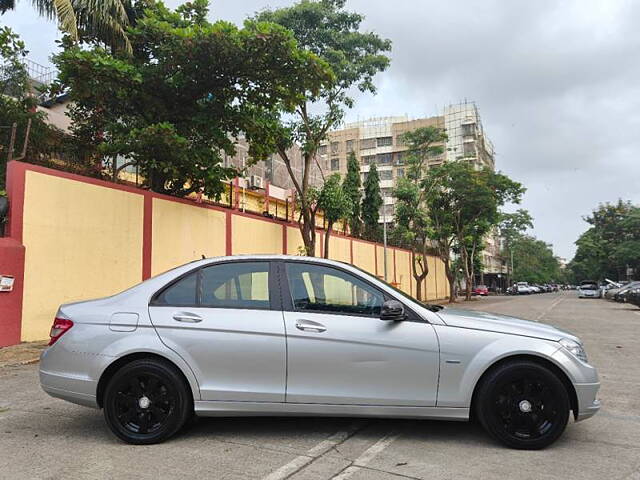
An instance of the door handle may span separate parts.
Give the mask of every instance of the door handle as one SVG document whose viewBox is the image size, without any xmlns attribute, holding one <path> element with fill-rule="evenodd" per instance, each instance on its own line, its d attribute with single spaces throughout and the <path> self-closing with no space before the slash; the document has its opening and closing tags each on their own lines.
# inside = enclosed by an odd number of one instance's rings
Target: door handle
<svg viewBox="0 0 640 480">
<path fill-rule="evenodd" d="M 195 314 L 186 312 L 181 312 L 173 315 L 173 319 L 180 322 L 191 323 L 198 323 L 202 321 L 201 317 Z"/>
<path fill-rule="evenodd" d="M 295 325 L 297 329 L 304 331 L 319 333 L 326 331 L 326 327 L 320 323 L 307 320 L 298 320 Z"/>
</svg>

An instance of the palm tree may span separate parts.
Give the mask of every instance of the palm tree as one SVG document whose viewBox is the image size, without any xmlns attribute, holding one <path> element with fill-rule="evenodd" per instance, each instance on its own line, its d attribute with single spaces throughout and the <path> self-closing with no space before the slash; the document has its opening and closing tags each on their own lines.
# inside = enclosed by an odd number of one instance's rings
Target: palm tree
<svg viewBox="0 0 640 480">
<path fill-rule="evenodd" d="M 115 50 L 123 50 L 131 53 L 131 45 L 125 31 L 127 26 L 131 23 L 133 13 L 130 0 L 31 0 L 34 6 L 41 16 L 57 20 L 62 31 L 70 35 L 74 41 L 80 41 L 82 37 L 95 39 L 105 44 Z M 0 15 L 15 8 L 16 0 L 0 0 Z"/>
</svg>

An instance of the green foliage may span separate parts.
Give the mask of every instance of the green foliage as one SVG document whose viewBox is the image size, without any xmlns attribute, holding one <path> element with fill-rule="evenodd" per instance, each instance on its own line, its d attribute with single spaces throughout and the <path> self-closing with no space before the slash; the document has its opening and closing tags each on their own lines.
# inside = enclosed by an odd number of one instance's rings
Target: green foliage
<svg viewBox="0 0 640 480">
<path fill-rule="evenodd" d="M 304 97 L 304 91 L 316 91 L 333 77 L 324 63 L 311 53 L 300 50 L 291 32 L 278 25 L 248 20 L 242 29 L 223 21 L 209 23 L 206 19 L 207 1 L 197 0 L 172 11 L 159 2 L 150 3 L 128 32 L 132 47 L 132 56 L 119 56 L 99 47 L 86 50 L 69 44 L 54 60 L 61 73 L 55 89 L 69 88 L 74 138 L 78 150 L 93 158 L 100 165 L 104 159 L 122 156 L 138 167 L 148 188 L 179 197 L 197 191 L 216 199 L 223 191 L 223 180 L 233 177 L 237 172 L 222 165 L 222 153 L 234 154 L 234 138 L 244 134 L 250 146 L 249 155 L 255 160 L 265 159 L 271 152 L 268 139 L 273 108 L 291 112 Z"/>
<path fill-rule="evenodd" d="M 379 211 L 383 203 L 383 201 L 380 190 L 379 179 L 379 175 L 375 164 L 371 164 L 370 169 L 366 177 L 364 184 L 364 197 L 362 203 L 362 217 L 364 225 L 364 237 L 373 241 L 378 241 L 380 236 L 379 215 Z"/>
<path fill-rule="evenodd" d="M 334 223 L 347 218 L 351 215 L 352 207 L 349 196 L 346 193 L 341 184 L 341 177 L 339 173 L 336 173 L 327 178 L 319 194 L 317 205 L 323 212 L 327 225 L 327 229 L 325 237 L 324 257 L 329 259 L 329 239 Z"/>
<path fill-rule="evenodd" d="M 308 202 L 309 173 L 321 142 L 326 136 L 328 130 L 338 125 L 343 118 L 345 109 L 352 107 L 354 102 L 350 94 L 356 88 L 362 92 L 375 93 L 374 76 L 388 67 L 390 59 L 384 54 L 390 50 L 391 44 L 389 40 L 381 39 L 376 33 L 360 31 L 363 16 L 343 10 L 347 0 L 323 0 L 317 1 L 303 0 L 291 6 L 275 10 L 264 10 L 256 15 L 255 20 L 273 22 L 283 26 L 292 32 L 302 49 L 321 58 L 332 74 L 331 82 L 325 82 L 320 89 L 310 89 L 303 85 L 293 85 L 294 91 L 301 94 L 293 116 L 281 116 L 281 109 L 273 112 L 272 121 L 268 128 L 270 145 L 281 157 L 289 169 L 289 173 L 300 200 L 301 210 L 301 234 L 307 251 L 311 256 L 315 250 L 315 218 L 312 203 Z M 301 179 L 295 176 L 285 149 L 295 143 L 301 145 L 303 152 L 303 174 Z"/>
<path fill-rule="evenodd" d="M 30 93 L 29 79 L 26 70 L 22 61 L 27 53 L 24 45 L 17 35 L 8 27 L 1 27 L 0 32 L 0 189 L 4 189 L 8 151 L 13 123 L 17 124 L 13 158 L 19 157 L 22 153 L 28 121 L 31 120 L 30 134 L 26 154 L 29 159 L 36 160 L 42 156 L 62 150 L 64 137 L 61 131 L 45 123 L 46 114 L 36 111 L 34 98 Z"/>
<path fill-rule="evenodd" d="M 453 277 L 450 264 L 452 248 L 456 248 L 460 255 L 467 286 L 467 297 L 470 297 L 474 271 L 474 256 L 481 251 L 481 241 L 501 220 L 500 208 L 508 202 L 519 203 L 525 190 L 523 186 L 504 175 L 487 168 L 477 169 L 465 162 L 448 162 L 428 170 L 420 185 L 424 192 L 429 219 L 429 236 L 435 242 L 439 255 L 444 262 L 450 282 Z"/>
<path fill-rule="evenodd" d="M 318 206 L 323 212 L 326 220 L 330 225 L 349 216 L 351 212 L 351 206 L 350 199 L 341 185 L 341 177 L 339 173 L 335 173 L 328 177 L 321 190 L 318 199 Z"/>
<path fill-rule="evenodd" d="M 131 16 L 134 11 L 131 0 L 31 0 L 39 14 L 58 21 L 60 29 L 74 42 L 95 42 L 130 53 L 131 46 L 126 34 L 126 29 L 132 20 Z M 0 14 L 14 9 L 16 4 L 15 0 L 0 0 Z"/>
<path fill-rule="evenodd" d="M 342 185 L 343 190 L 349 201 L 351 207 L 347 218 L 352 236 L 360 236 L 362 230 L 361 207 L 361 201 L 362 195 L 360 190 L 361 186 L 360 170 L 359 163 L 354 152 L 349 152 L 347 162 L 347 172 Z"/>
<path fill-rule="evenodd" d="M 620 200 L 615 204 L 606 203 L 600 205 L 584 220 L 592 226 L 575 241 L 578 248 L 574 257 L 569 266 L 577 281 L 588 279 L 601 280 L 608 278 L 614 280 L 622 280 L 627 279 L 627 268 L 640 273 L 640 207 L 634 205 L 627 201 Z"/>
<path fill-rule="evenodd" d="M 512 242 L 512 247 L 514 254 L 514 267 L 513 278 L 514 282 L 523 281 L 535 284 L 540 284 L 561 282 L 563 278 L 563 274 L 560 263 L 553 253 L 551 245 L 528 235 L 517 235 Z"/>
</svg>

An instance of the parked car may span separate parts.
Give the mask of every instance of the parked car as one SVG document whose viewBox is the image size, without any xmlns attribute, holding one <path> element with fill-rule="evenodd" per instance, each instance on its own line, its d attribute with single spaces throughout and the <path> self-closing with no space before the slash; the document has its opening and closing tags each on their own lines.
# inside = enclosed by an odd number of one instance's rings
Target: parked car
<svg viewBox="0 0 640 480">
<path fill-rule="evenodd" d="M 582 281 L 578 289 L 579 298 L 601 298 L 601 291 L 597 283 L 597 282 L 586 280 L 588 281 Z"/>
<path fill-rule="evenodd" d="M 483 285 L 477 285 L 473 290 L 473 294 L 476 295 L 484 296 L 488 296 L 489 291 L 487 286 Z"/>
<path fill-rule="evenodd" d="M 626 294 L 626 302 L 637 306 L 640 307 L 640 286 L 637 285 L 629 290 Z"/>
<path fill-rule="evenodd" d="M 516 289 L 518 294 L 522 295 L 523 294 L 529 294 L 533 293 L 533 289 L 525 282 L 518 282 L 516 285 Z"/>
<path fill-rule="evenodd" d="M 548 325 L 491 314 L 457 310 L 425 304 L 354 266 L 326 259 L 266 255 L 203 259 L 165 272 L 119 294 L 106 298 L 62 305 L 55 316 L 48 348 L 41 354 L 40 381 L 43 389 L 54 397 L 103 410 L 107 425 L 119 439 L 134 444 L 158 443 L 176 434 L 191 416 L 286 415 L 396 417 L 466 420 L 473 414 L 492 437 L 513 448 L 536 449 L 550 445 L 564 432 L 571 410 L 577 421 L 593 416 L 601 407 L 596 395 L 600 385 L 595 368 L 589 364 L 581 341 L 571 334 Z"/>
<path fill-rule="evenodd" d="M 623 303 L 627 301 L 627 296 L 628 292 L 640 286 L 640 281 L 636 281 L 628 283 L 621 288 L 616 291 L 611 297 L 614 301 Z"/>
</svg>

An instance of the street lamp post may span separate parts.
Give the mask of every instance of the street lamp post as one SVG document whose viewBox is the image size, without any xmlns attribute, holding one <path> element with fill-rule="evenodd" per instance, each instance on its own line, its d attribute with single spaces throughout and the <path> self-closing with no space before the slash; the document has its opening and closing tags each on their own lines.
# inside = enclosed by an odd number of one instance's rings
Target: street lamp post
<svg viewBox="0 0 640 480">
<path fill-rule="evenodd" d="M 387 280 L 387 206 L 386 201 L 387 199 L 386 192 L 383 191 L 383 248 L 384 270 L 384 277 L 385 283 Z"/>
</svg>

